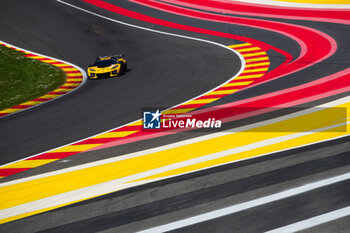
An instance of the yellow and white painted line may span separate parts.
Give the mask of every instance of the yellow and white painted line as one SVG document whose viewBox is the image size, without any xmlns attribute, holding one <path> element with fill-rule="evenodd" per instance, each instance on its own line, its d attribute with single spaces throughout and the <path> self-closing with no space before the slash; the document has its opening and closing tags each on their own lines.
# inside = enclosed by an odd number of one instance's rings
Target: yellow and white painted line
<svg viewBox="0 0 350 233">
<path fill-rule="evenodd" d="M 221 165 L 289 149 L 349 135 L 349 117 L 334 110 L 333 107 L 350 108 L 350 96 L 314 108 L 231 130 L 212 134 L 134 153 L 81 165 L 8 182 L 0 184 L 0 223 L 3 223 L 35 214 L 90 198 L 102 195 L 130 187 Z M 297 132 L 290 132 L 290 129 L 300 130 Z"/>
</svg>

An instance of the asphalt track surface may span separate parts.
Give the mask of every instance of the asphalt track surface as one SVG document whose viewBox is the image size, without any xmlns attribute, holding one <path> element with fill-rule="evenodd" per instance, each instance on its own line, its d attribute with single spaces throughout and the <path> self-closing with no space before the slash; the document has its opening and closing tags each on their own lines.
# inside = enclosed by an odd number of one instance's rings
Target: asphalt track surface
<svg viewBox="0 0 350 233">
<path fill-rule="evenodd" d="M 347 138 L 337 140 L 275 154 L 270 156 L 244 161 L 141 186 L 110 194 L 16 221 L 2 225 L 4 231 L 20 232 L 24 229 L 29 232 L 133 232 L 164 224 L 176 220 L 203 213 L 271 194 L 315 181 L 338 175 L 348 171 L 350 167 L 348 155 L 349 142 Z M 178 232 L 233 232 L 257 232 L 261 232 L 269 230 L 340 208 L 349 204 L 349 197 L 348 181 L 322 188 L 273 203 L 246 210 L 238 213 L 178 230 Z M 336 224 L 328 226 L 328 230 L 320 232 L 346 232 L 341 230 L 349 227 L 349 223 L 343 220 L 342 224 Z"/>
<path fill-rule="evenodd" d="M 82 67 L 91 62 L 95 56 L 117 50 L 128 55 L 131 70 L 119 79 L 109 79 L 88 83 L 76 92 L 51 103 L 0 120 L 1 138 L 6 138 L 0 145 L 2 164 L 112 128 L 140 117 L 140 106 L 171 106 L 210 89 L 231 77 L 239 67 L 233 54 L 208 44 L 167 37 L 114 24 L 65 7 L 53 1 L 19 1 L 11 3 L 5 1 L 2 5 L 6 11 L 1 12 L 0 39 L 24 48 L 69 61 Z M 349 154 L 349 137 L 274 154 L 270 156 L 244 161 L 141 186 L 110 194 L 2 225 L 0 232 L 133 232 L 228 206 L 348 172 L 350 167 Z M 176 230 L 175 232 L 264 232 L 344 207 L 349 206 L 349 182 L 345 181 L 289 198 L 209 221 Z M 181 134 L 159 139 L 155 139 L 123 146 L 84 153 L 72 156 L 69 164 L 57 162 L 13 176 L 18 178 L 96 160 L 164 144 L 193 136 L 189 134 Z M 298 22 L 324 30 L 328 30 L 343 49 L 324 64 L 314 68 L 319 73 L 334 72 L 349 65 L 342 61 L 349 48 L 347 28 L 343 26 L 333 27 L 326 23 Z M 224 102 L 250 97 L 312 80 L 317 77 L 316 73 L 309 69 L 291 79 L 285 78 L 238 93 L 227 98 Z M 347 217 L 309 229 L 304 232 L 346 232 L 350 227 Z M 242 27 L 232 28 L 225 25 L 187 19 L 187 23 L 248 34 L 253 37 L 262 32 Z M 295 55 L 293 42 L 281 35 L 267 32 L 261 38 L 272 44 L 278 44 Z M 70 2 L 127 22 L 147 26 L 151 25 L 99 10 L 75 1 Z M 229 45 L 229 40 L 212 37 L 196 35 L 203 38 L 215 40 Z M 154 28 L 191 35 L 191 33 L 153 26 Z M 142 12 L 145 8 L 121 2 Z M 275 65 L 280 63 L 280 57 L 275 57 L 272 61 Z M 173 16 L 172 20 L 185 21 L 182 17 Z M 202 72 L 200 76 L 193 80 L 193 73 Z M 181 89 L 181 96 L 174 94 Z M 217 64 L 217 66 L 208 66 L 203 64 Z M 170 78 L 164 82 L 164 77 Z"/>
<path fill-rule="evenodd" d="M 238 71 L 241 65 L 240 61 L 234 53 L 221 47 L 203 42 L 163 35 L 121 25 L 74 10 L 55 1 L 31 1 L 15 2 L 3 1 L 2 6 L 0 36 L 6 42 L 37 52 L 68 61 L 84 68 L 93 62 L 96 56 L 119 53 L 127 55 L 129 72 L 117 79 L 96 80 L 81 87 L 78 92 L 70 94 L 46 106 L 40 106 L 28 111 L 4 118 L 0 120 L 0 138 L 6 139 L 1 141 L 0 148 L 1 153 L 0 163 L 3 164 L 79 140 L 141 118 L 141 108 L 150 106 L 171 107 L 201 94 L 215 87 L 229 79 Z"/>
</svg>

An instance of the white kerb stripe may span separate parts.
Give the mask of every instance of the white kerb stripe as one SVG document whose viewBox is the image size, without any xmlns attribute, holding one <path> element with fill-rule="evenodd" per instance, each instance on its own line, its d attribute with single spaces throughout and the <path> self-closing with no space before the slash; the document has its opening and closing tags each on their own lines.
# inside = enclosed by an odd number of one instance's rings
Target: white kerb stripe
<svg viewBox="0 0 350 233">
<path fill-rule="evenodd" d="M 0 187 L 12 185 L 33 180 L 65 173 L 78 170 L 101 165 L 115 162 L 137 157 L 170 149 L 191 144 L 194 143 L 207 140 L 214 138 L 223 136 L 234 133 L 251 129 L 265 125 L 271 124 L 285 120 L 292 119 L 292 118 L 319 111 L 323 108 L 327 108 L 350 102 L 350 97 L 348 96 L 341 99 L 336 100 L 310 109 L 304 110 L 294 113 L 271 119 L 249 125 L 236 128 L 226 131 L 211 134 L 173 143 L 158 147 L 137 152 L 128 154 L 88 163 L 67 168 L 55 171 L 45 173 L 2 183 L 0 183 Z M 332 139 L 340 138 L 341 137 L 336 137 Z M 325 128 L 320 130 L 326 130 Z M 329 141 L 327 140 L 321 140 L 324 141 Z M 348 135 L 344 135 L 343 137 Z"/>
<path fill-rule="evenodd" d="M 334 177 L 311 183 L 291 189 L 270 195 L 260 198 L 228 207 L 195 216 L 163 225 L 141 231 L 137 232 L 140 233 L 164 232 L 182 228 L 188 226 L 207 221 L 224 216 L 239 212 L 244 210 L 262 205 L 276 201 L 293 196 L 303 193 L 332 184 L 350 179 L 350 172 L 345 174 Z"/>
<path fill-rule="evenodd" d="M 272 139 L 268 139 L 263 141 L 216 153 L 211 154 L 188 160 L 157 168 L 110 181 L 67 192 L 30 202 L 20 205 L 1 210 L 0 211 L 0 219 L 3 219 L 44 209 L 75 202 L 105 194 L 118 191 L 126 187 L 130 187 L 139 185 L 139 182 L 131 183 L 131 182 L 154 175 L 180 168 L 226 156 L 232 154 L 246 151 L 252 149 L 257 148 L 291 139 L 314 133 L 312 131 L 287 135 Z M 343 124 L 336 125 L 320 129 L 317 130 L 320 132 Z M 154 182 L 153 178 L 146 183 Z M 167 176 L 162 179 L 168 178 Z"/>
<path fill-rule="evenodd" d="M 300 231 L 311 228 L 315 226 L 339 219 L 350 215 L 350 206 L 340 209 L 327 213 L 314 217 L 308 219 L 292 224 L 276 229 L 266 232 L 267 233 L 279 233 L 281 232 L 286 233 L 290 233 L 298 231 Z"/>
</svg>

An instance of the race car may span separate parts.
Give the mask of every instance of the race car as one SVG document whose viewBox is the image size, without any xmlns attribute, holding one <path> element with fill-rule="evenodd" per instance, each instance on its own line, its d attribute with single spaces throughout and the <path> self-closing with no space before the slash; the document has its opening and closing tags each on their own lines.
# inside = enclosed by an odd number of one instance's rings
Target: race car
<svg viewBox="0 0 350 233">
<path fill-rule="evenodd" d="M 94 79 L 110 77 L 115 77 L 127 71 L 127 62 L 123 57 L 123 55 L 114 55 L 110 56 L 103 56 L 97 57 L 93 65 L 89 65 L 87 71 L 89 79 Z"/>
</svg>

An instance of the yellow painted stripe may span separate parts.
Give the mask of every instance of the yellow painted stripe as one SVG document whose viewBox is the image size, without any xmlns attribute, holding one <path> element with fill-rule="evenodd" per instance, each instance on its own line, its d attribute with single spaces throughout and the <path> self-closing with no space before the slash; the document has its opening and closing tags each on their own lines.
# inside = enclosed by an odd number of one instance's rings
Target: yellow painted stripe
<svg viewBox="0 0 350 233">
<path fill-rule="evenodd" d="M 244 70 L 242 73 L 249 73 L 260 72 L 264 72 L 268 70 L 268 67 L 265 68 L 253 69 Z"/>
<path fill-rule="evenodd" d="M 39 159 L 35 160 L 23 160 L 6 166 L 2 166 L 0 169 L 11 168 L 32 168 L 44 165 L 45 164 L 50 163 L 57 160 L 58 159 Z"/>
<path fill-rule="evenodd" d="M 60 96 L 62 95 L 48 94 L 40 97 L 41 98 L 49 98 L 47 99 L 55 98 L 59 96 Z"/>
<path fill-rule="evenodd" d="M 250 46 L 253 44 L 248 43 L 245 43 L 241 44 L 230 45 L 227 47 L 233 48 L 237 48 Z"/>
<path fill-rule="evenodd" d="M 260 63 L 248 64 L 247 63 L 245 67 L 248 67 L 246 68 L 251 67 L 263 66 L 270 65 L 270 62 L 262 62 Z"/>
<path fill-rule="evenodd" d="M 266 53 L 264 52 L 259 52 L 255 53 L 243 54 L 242 55 L 244 58 L 249 57 L 257 56 L 262 55 L 266 55 Z"/>
<path fill-rule="evenodd" d="M 300 146 L 307 144 L 341 136 L 349 134 L 349 132 L 338 132 L 340 133 L 331 132 L 329 130 L 321 133 L 317 133 L 293 139 L 279 143 L 274 144 L 244 152 L 240 153 L 233 154 L 228 156 L 204 162 L 173 170 L 159 174 L 151 176 L 133 181 L 134 182 L 144 180 L 148 180 L 166 177 L 170 176 L 177 175 L 202 169 L 223 164 L 230 163 L 240 160 L 255 157 L 264 154 L 268 154 L 273 153 L 277 151 L 282 150 L 289 148 Z"/>
<path fill-rule="evenodd" d="M 193 100 L 182 105 L 200 104 L 205 103 L 210 103 L 215 101 L 219 99 L 220 98 L 212 98 L 210 99 L 201 99 Z"/>
<path fill-rule="evenodd" d="M 128 126 L 138 126 L 143 125 L 143 122 L 141 121 L 137 121 L 131 124 L 128 124 Z"/>
<path fill-rule="evenodd" d="M 67 71 L 80 71 L 78 69 L 69 67 L 70 68 L 62 68 L 62 70 Z"/>
<path fill-rule="evenodd" d="M 52 64 L 59 67 L 72 67 L 70 65 L 66 64 L 62 63 L 64 64 Z"/>
<path fill-rule="evenodd" d="M 42 61 L 44 62 L 52 64 L 51 63 L 59 62 L 59 61 L 51 59 L 50 60 L 46 60 Z M 55 65 L 54 63 L 53 65 Z"/>
<path fill-rule="evenodd" d="M 23 218 L 34 215 L 40 213 L 55 209 L 61 207 L 68 205 L 66 204 L 64 205 L 58 205 L 54 207 L 45 208 L 41 210 L 31 212 L 15 216 L 3 219 L 0 219 L 0 224 L 1 224 L 12 221 Z M 77 203 L 75 202 L 70 202 L 72 203 L 68 203 L 70 204 Z M 79 200 L 82 201 L 84 200 Z"/>
<path fill-rule="evenodd" d="M 296 126 L 302 132 L 312 130 L 330 125 L 329 118 L 331 113 L 337 119 L 337 112 L 322 110 L 322 111 L 291 119 L 263 126 L 242 132 L 234 133 L 183 146 L 178 147 L 141 156 L 110 163 L 56 175 L 39 179 L 2 187 L 0 187 L 0 210 L 47 197 L 58 194 L 109 181 L 165 166 L 188 160 L 238 147 L 265 140 L 281 136 L 295 134 L 292 132 L 272 132 L 278 130 L 290 129 Z M 328 133 L 315 133 L 313 139 L 317 141 L 320 138 L 324 139 L 324 135 Z M 349 132 L 330 132 L 329 136 L 337 136 L 346 134 Z M 238 155 L 245 158 L 253 156 L 247 152 L 255 149 L 252 149 Z M 274 150 L 281 148 L 273 146 Z M 287 149 L 291 145 L 286 143 Z"/>
<path fill-rule="evenodd" d="M 205 168 L 243 159 L 249 158 L 264 154 L 268 154 L 285 149 L 299 146 L 345 135 L 350 134 L 350 128 L 347 124 L 347 130 L 343 132 L 343 126 L 311 134 L 306 135 L 276 143 L 271 145 L 267 145 L 263 147 L 252 149 L 248 151 L 237 153 L 220 158 L 204 162 L 178 169 L 148 177 L 146 178 L 133 181 L 134 182 L 150 179 L 160 178 Z M 341 116 L 337 116 L 337 111 L 332 111 L 335 109 L 326 109 L 321 111 L 298 117 L 269 125 L 246 131 L 248 137 L 252 133 L 256 135 L 257 137 L 264 136 L 270 131 L 276 129 L 280 130 L 287 129 L 291 129 L 296 126 L 295 130 L 300 130 L 300 132 L 304 132 L 315 129 L 329 126 L 333 123 L 338 123 L 342 119 Z M 281 136 L 291 134 L 295 133 L 275 132 L 275 136 Z M 243 140 L 246 140 L 245 132 L 240 132 L 236 135 L 241 135 Z M 342 106 L 350 107 L 348 102 L 348 104 Z M 320 119 L 320 121 L 314 121 L 314 119 Z M 261 137 L 256 141 L 261 141 Z M 253 133 L 255 129 L 257 132 Z"/>
<path fill-rule="evenodd" d="M 248 75 L 241 75 L 234 79 L 237 80 L 245 79 L 254 78 L 258 78 L 263 76 L 264 74 L 263 72 L 262 74 Z"/>
<path fill-rule="evenodd" d="M 82 81 L 82 78 L 68 78 L 67 81 Z"/>
<path fill-rule="evenodd" d="M 43 103 L 45 101 L 29 101 L 25 102 L 19 105 L 36 105 L 40 103 Z"/>
<path fill-rule="evenodd" d="M 231 89 L 233 90 L 228 90 L 214 91 L 207 94 L 205 95 L 207 96 L 214 95 L 229 94 L 233 93 L 239 90 L 237 89 Z"/>
<path fill-rule="evenodd" d="M 54 90 L 54 92 L 68 92 L 72 90 L 72 89 L 63 88 L 59 88 L 59 89 Z"/>
<path fill-rule="evenodd" d="M 167 119 L 162 118 L 161 121 L 161 122 L 168 121 L 170 119 L 166 118 Z"/>
<path fill-rule="evenodd" d="M 65 84 L 60 87 L 75 87 L 80 85 L 82 83 L 65 83 Z"/>
<path fill-rule="evenodd" d="M 22 109 L 8 108 L 9 109 L 5 109 L 1 111 L 0 112 L 1 113 L 12 113 L 22 110 Z"/>
<path fill-rule="evenodd" d="M 186 113 L 191 111 L 195 109 L 196 108 L 182 108 L 180 109 L 171 109 L 166 111 L 162 113 L 163 115 L 166 114 L 177 114 Z"/>
<path fill-rule="evenodd" d="M 57 149 L 52 151 L 50 151 L 50 153 L 61 152 L 80 152 L 88 150 L 96 147 L 101 145 L 103 144 L 86 144 L 82 145 L 74 145 L 66 146 L 62 148 Z"/>
<path fill-rule="evenodd" d="M 216 151 L 223 151 L 227 148 L 233 148 L 242 145 L 246 145 L 250 142 L 258 141 L 286 134 L 284 133 L 271 134 L 266 138 L 266 133 L 256 133 L 251 130 L 246 132 L 236 133 L 172 149 L 142 156 L 79 170 L 12 185 L 0 188 L 0 197 L 2 201 L 0 204 L 1 209 L 12 207 L 47 197 L 104 182 L 128 176 L 134 174 L 164 166 L 204 155 L 211 154 Z M 264 147 L 246 151 L 245 153 L 238 153 L 209 161 L 192 165 L 167 172 L 144 178 L 142 179 L 149 179 L 153 177 L 165 177 L 170 174 L 179 174 L 179 172 L 192 171 L 209 166 L 204 163 L 217 164 L 222 164 L 221 160 L 225 160 L 231 156 L 229 162 L 242 158 L 247 158 L 261 154 L 261 151 L 267 151 Z M 287 120 L 285 124 L 293 123 L 294 120 L 303 122 L 306 120 L 305 125 L 310 127 L 310 123 L 317 123 L 306 130 L 323 125 L 313 119 L 324 119 L 327 115 L 312 115 L 311 117 Z M 335 137 L 347 134 L 349 132 L 323 132 L 311 134 L 312 140 L 328 139 L 328 137 Z M 2 223 L 20 218 L 21 217 L 30 216 L 33 212 L 1 220 Z M 287 149 L 291 146 L 290 142 L 292 141 L 292 146 L 296 145 L 292 140 L 283 142 Z M 277 144 L 270 146 L 273 151 L 279 150 L 281 147 Z M 281 122 L 269 125 L 272 128 L 278 127 Z M 43 209 L 34 213 L 39 213 L 49 209 L 43 207 Z M 306 141 L 299 138 L 301 145 Z"/>
<path fill-rule="evenodd" d="M 40 56 L 34 55 L 36 56 L 27 56 L 28 58 L 37 59 L 45 58 L 47 57 Z"/>
<path fill-rule="evenodd" d="M 248 62 L 263 61 L 268 61 L 268 57 L 262 57 L 260 58 L 246 59 L 247 64 Z"/>
<path fill-rule="evenodd" d="M 242 82 L 228 83 L 223 86 L 224 87 L 228 87 L 237 86 L 241 86 L 248 85 L 254 81 L 244 81 L 246 82 Z"/>
<path fill-rule="evenodd" d="M 322 132 L 307 135 L 266 146 L 230 155 L 220 158 L 173 170 L 133 181 L 134 182 L 150 179 L 154 179 L 176 175 L 209 167 L 256 156 L 270 153 L 292 147 L 300 146 L 305 144 L 349 134 L 349 126 L 346 132 L 342 131 L 342 127 L 326 130 Z M 330 109 L 310 114 L 292 119 L 260 127 L 257 129 L 247 130 L 246 132 L 240 132 L 227 137 L 229 138 L 232 136 L 238 140 L 242 140 L 246 142 L 240 146 L 249 144 L 253 141 L 249 141 L 249 137 L 256 137 L 257 141 L 260 141 L 279 136 L 294 134 L 293 132 L 268 132 L 277 129 L 292 129 L 294 124 L 302 132 L 303 132 L 332 125 L 332 121 L 323 120 L 323 122 L 311 122 L 318 118 L 313 117 L 322 117 L 322 119 L 327 119 L 331 113 L 335 116 L 329 117 L 334 120 L 335 123 L 337 121 L 336 110 L 332 113 Z M 266 137 L 267 133 L 271 136 Z M 226 143 L 230 144 L 229 139 Z M 197 151 L 192 148 L 191 151 Z M 235 140 L 231 141 L 235 143 Z M 338 132 L 334 131 L 338 130 Z M 224 136 L 223 138 L 228 136 Z"/>
<path fill-rule="evenodd" d="M 70 77 L 82 76 L 82 74 L 80 73 L 67 73 L 67 76 Z"/>
<path fill-rule="evenodd" d="M 114 138 L 125 137 L 129 135 L 133 134 L 140 131 L 119 131 L 117 132 L 110 132 L 99 135 L 95 137 L 92 138 Z"/>
<path fill-rule="evenodd" d="M 236 49 L 236 51 L 241 52 L 246 52 L 255 51 L 262 50 L 258 47 L 252 47 L 252 48 L 238 49 Z"/>
<path fill-rule="evenodd" d="M 57 62 L 55 60 L 49 59 L 45 59 L 47 60 L 42 60 L 42 62 L 48 63 Z"/>
</svg>

